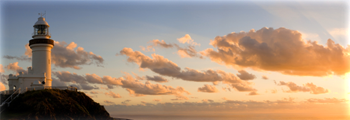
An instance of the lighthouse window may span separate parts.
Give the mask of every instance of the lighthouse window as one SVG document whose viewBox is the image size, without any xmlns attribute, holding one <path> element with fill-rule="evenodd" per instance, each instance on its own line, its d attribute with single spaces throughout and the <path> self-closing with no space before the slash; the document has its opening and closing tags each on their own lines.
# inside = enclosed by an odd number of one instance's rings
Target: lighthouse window
<svg viewBox="0 0 350 120">
<path fill-rule="evenodd" d="M 46 35 L 47 31 L 46 27 L 47 29 L 47 26 L 43 25 L 39 25 L 34 28 L 36 28 L 35 31 L 36 29 L 36 34 L 39 35 Z"/>
</svg>

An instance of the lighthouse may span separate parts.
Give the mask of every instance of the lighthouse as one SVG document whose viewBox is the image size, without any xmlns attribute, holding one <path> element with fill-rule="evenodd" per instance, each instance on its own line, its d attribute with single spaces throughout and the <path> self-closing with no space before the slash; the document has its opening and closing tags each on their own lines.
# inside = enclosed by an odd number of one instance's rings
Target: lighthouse
<svg viewBox="0 0 350 120">
<path fill-rule="evenodd" d="M 44 20 L 46 19 L 42 16 L 38 18 L 38 20 L 34 25 L 34 32 L 32 38 L 34 38 L 29 41 L 29 45 L 32 50 L 32 64 L 33 74 L 44 74 L 46 78 L 45 79 L 45 86 L 50 86 L 52 85 L 51 72 L 51 49 L 53 48 L 54 44 L 54 40 L 50 39 L 51 37 L 49 30 L 49 24 Z"/>
<path fill-rule="evenodd" d="M 50 39 L 51 37 L 49 30 L 49 25 L 45 20 L 45 18 L 41 15 L 38 19 L 33 26 L 34 30 L 34 33 L 32 34 L 32 38 L 33 39 L 29 40 L 29 45 L 32 50 L 32 67 L 28 67 L 28 68 L 27 72 L 22 72 L 17 75 L 14 75 L 10 74 L 8 79 L 9 83 L 9 89 L 12 90 L 20 88 L 23 90 L 35 88 L 51 88 L 52 84 L 51 73 L 51 49 L 53 48 L 54 44 L 54 40 Z"/>
</svg>

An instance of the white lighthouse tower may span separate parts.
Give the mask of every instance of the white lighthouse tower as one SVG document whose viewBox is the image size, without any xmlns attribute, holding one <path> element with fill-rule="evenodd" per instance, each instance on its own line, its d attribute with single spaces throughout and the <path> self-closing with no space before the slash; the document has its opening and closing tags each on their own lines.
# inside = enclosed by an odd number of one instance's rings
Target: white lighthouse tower
<svg viewBox="0 0 350 120">
<path fill-rule="evenodd" d="M 41 89 L 47 88 L 51 88 L 52 84 L 51 73 L 51 49 L 53 48 L 54 44 L 54 40 L 50 39 L 51 37 L 50 33 L 49 32 L 49 25 L 45 20 L 41 13 L 41 17 L 39 17 L 37 22 L 34 25 L 34 32 L 32 36 L 33 40 L 32 38 L 29 42 L 29 45 L 32 50 L 32 67 L 28 67 L 28 69 L 27 73 L 22 72 L 18 75 L 14 75 L 10 74 L 8 79 L 9 83 L 9 90 L 13 90 L 16 89 L 21 88 L 22 92 L 28 89 L 43 88 Z"/>
<path fill-rule="evenodd" d="M 45 74 L 45 86 L 52 86 L 51 71 L 51 49 L 53 48 L 54 44 L 54 40 L 50 39 L 51 37 L 50 33 L 49 32 L 49 25 L 45 20 L 45 18 L 41 16 L 42 17 L 39 17 L 37 22 L 34 25 L 34 32 L 32 38 L 34 38 L 29 41 L 29 45 L 32 50 L 32 64 L 33 74 L 39 75 L 41 74 Z"/>
</svg>

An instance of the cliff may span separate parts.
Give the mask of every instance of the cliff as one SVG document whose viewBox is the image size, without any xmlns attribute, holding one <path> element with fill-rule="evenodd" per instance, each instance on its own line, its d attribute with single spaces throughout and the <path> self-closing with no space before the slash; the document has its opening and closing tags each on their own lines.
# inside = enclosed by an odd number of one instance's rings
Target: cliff
<svg viewBox="0 0 350 120">
<path fill-rule="evenodd" d="M 48 89 L 50 90 L 43 90 L 29 91 L 23 94 L 22 94 L 11 103 L 10 106 L 3 111 L 0 118 L 1 120 L 5 119 L 14 120 L 43 119 L 70 120 L 74 119 L 75 120 L 114 120 L 109 115 L 105 108 L 98 103 L 95 102 L 83 92 L 78 92 L 74 91 L 64 90 Z"/>
</svg>

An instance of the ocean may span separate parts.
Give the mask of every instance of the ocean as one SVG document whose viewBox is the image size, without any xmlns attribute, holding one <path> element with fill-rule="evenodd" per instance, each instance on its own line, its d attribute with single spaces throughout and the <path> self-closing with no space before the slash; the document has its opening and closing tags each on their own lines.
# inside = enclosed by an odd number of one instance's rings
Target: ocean
<svg viewBox="0 0 350 120">
<path fill-rule="evenodd" d="M 310 115 L 290 114 L 275 114 L 271 113 L 267 114 L 260 114 L 254 113 L 250 114 L 247 113 L 243 114 L 212 114 L 194 115 L 174 114 L 115 114 L 111 115 L 112 117 L 119 118 L 125 118 L 135 120 L 350 120 L 350 117 L 346 116 L 336 115 L 326 115 L 314 116 Z"/>
</svg>

